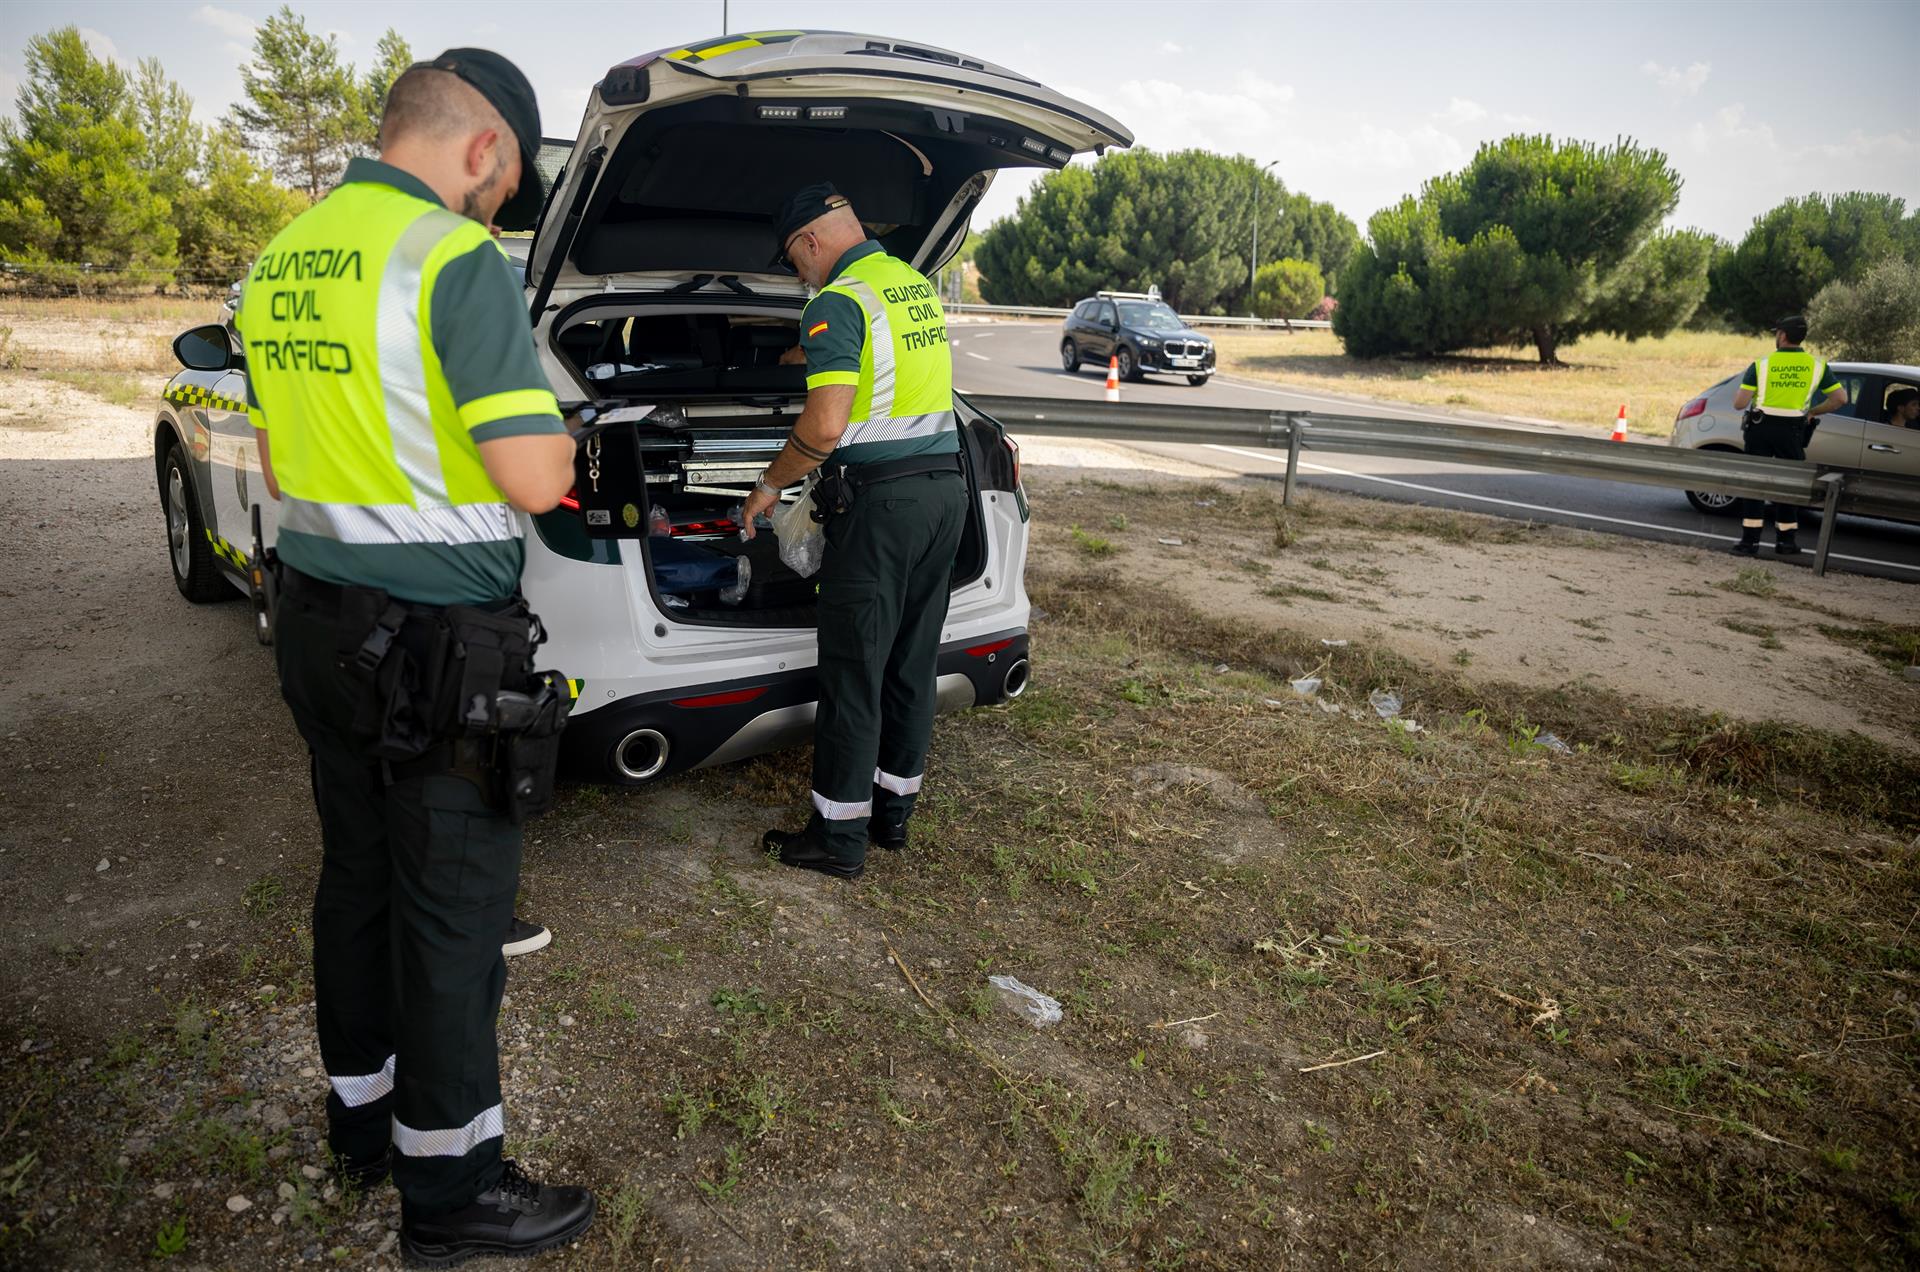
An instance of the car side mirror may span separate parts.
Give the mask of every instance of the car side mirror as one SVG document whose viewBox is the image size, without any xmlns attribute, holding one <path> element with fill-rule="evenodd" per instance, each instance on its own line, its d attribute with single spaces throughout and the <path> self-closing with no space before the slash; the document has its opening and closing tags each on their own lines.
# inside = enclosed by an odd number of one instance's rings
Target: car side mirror
<svg viewBox="0 0 1920 1272">
<path fill-rule="evenodd" d="M 232 352 L 225 327 L 220 324 L 207 324 L 182 333 L 173 341 L 173 351 L 179 362 L 188 369 L 204 371 L 224 371 L 244 367 L 244 359 L 235 356 Z"/>
</svg>

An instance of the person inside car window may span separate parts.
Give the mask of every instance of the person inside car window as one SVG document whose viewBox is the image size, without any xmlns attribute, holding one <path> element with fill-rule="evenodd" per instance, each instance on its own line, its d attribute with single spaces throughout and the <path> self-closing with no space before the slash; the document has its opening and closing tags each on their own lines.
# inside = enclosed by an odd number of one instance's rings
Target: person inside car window
<svg viewBox="0 0 1920 1272">
<path fill-rule="evenodd" d="M 1886 423 L 1891 426 L 1920 429 L 1920 389 L 1910 388 L 1900 388 L 1889 394 L 1886 400 Z"/>
</svg>

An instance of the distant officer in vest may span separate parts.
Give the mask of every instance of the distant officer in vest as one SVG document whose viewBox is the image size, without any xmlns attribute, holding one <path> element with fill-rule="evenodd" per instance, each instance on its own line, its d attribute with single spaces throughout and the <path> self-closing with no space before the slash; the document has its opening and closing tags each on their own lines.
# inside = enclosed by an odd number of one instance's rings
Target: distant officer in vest
<svg viewBox="0 0 1920 1272">
<path fill-rule="evenodd" d="M 488 50 L 454 49 L 399 76 L 383 108 L 380 160 L 353 159 L 340 186 L 274 237 L 249 275 L 237 321 L 246 347 L 252 417 L 265 483 L 281 505 L 277 551 L 282 571 L 274 644 L 283 694 L 309 750 L 324 851 L 313 928 L 317 1030 L 329 1082 L 329 1143 L 342 1174 L 369 1187 L 390 1173 L 402 1196 L 401 1248 L 408 1258 L 444 1266 L 481 1254 L 526 1255 L 572 1240 L 591 1224 L 595 1202 L 587 1190 L 537 1184 L 501 1155 L 504 1126 L 495 1029 L 505 978 L 502 947 L 517 890 L 523 840 L 483 759 L 500 753 L 451 723 L 514 686 L 513 667 L 531 668 L 534 622 L 517 595 L 524 554 L 518 511 L 551 509 L 572 484 L 574 448 L 536 358 L 523 293 L 487 226 L 529 227 L 539 209 L 537 102 L 525 76 Z M 463 668 L 450 692 L 440 668 Z"/>
<path fill-rule="evenodd" d="M 778 213 L 775 225 L 782 258 L 817 294 L 805 309 L 800 328 L 808 386 L 806 404 L 781 454 L 761 475 L 743 513 L 749 536 L 754 516 L 773 507 L 780 491 L 823 467 L 815 500 L 831 511 L 823 527 L 828 549 L 820 576 L 818 611 L 818 682 L 810 819 L 800 832 L 769 830 L 762 842 L 782 863 L 852 880 L 862 874 L 868 844 L 896 851 L 906 845 L 908 820 L 922 786 L 936 703 L 936 660 L 965 513 L 966 487 L 961 475 L 944 312 L 929 280 L 870 240 L 849 201 L 824 182 L 797 191 Z"/>
<path fill-rule="evenodd" d="M 1749 366 L 1733 399 L 1733 408 L 1747 412 L 1743 426 L 1745 450 L 1748 455 L 1803 460 L 1816 418 L 1846 405 L 1849 397 L 1826 363 L 1801 349 L 1809 330 L 1805 318 L 1795 315 L 1781 319 L 1775 330 L 1776 352 Z M 1741 539 L 1731 550 L 1735 555 L 1758 556 L 1765 520 L 1769 515 L 1775 524 L 1775 554 L 1788 557 L 1801 551 L 1796 540 L 1798 508 L 1784 504 L 1767 504 L 1755 499 L 1741 499 L 1738 504 L 1743 518 Z"/>
</svg>

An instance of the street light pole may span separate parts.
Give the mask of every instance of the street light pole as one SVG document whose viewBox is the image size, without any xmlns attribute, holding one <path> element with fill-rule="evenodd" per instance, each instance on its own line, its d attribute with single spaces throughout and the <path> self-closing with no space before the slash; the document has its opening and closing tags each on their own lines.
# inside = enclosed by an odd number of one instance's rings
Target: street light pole
<svg viewBox="0 0 1920 1272">
<path fill-rule="evenodd" d="M 1250 315 L 1252 313 L 1253 299 L 1258 263 L 1258 226 L 1260 193 L 1263 175 L 1279 161 L 1275 160 L 1263 165 L 1256 171 L 1254 191 L 1252 247 L 1252 257 L 1250 265 L 1248 302 Z"/>
</svg>

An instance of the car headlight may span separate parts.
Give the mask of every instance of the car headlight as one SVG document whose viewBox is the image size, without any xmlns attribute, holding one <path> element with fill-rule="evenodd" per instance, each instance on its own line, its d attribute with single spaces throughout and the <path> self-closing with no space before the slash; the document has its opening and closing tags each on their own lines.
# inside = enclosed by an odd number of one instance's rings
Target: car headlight
<svg viewBox="0 0 1920 1272">
<path fill-rule="evenodd" d="M 1150 348 L 1159 348 L 1161 343 L 1159 339 L 1151 337 L 1141 337 L 1140 341 L 1143 347 Z"/>
</svg>

